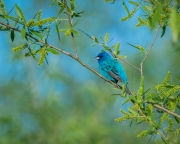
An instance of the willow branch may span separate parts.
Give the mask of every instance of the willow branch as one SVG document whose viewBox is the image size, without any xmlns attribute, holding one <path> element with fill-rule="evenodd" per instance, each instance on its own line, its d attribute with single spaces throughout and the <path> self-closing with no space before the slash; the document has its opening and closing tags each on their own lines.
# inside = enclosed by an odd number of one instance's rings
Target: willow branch
<svg viewBox="0 0 180 144">
<path fill-rule="evenodd" d="M 26 32 L 26 36 L 29 37 L 37 42 L 38 42 L 44 45 L 46 44 L 47 45 L 51 48 L 56 50 L 72 58 L 83 66 L 85 67 L 98 76 L 107 82 L 113 85 L 117 88 L 122 89 L 122 87 L 115 83 L 106 79 L 106 78 L 101 75 L 96 71 L 87 65 L 77 57 L 72 55 L 72 54 L 63 50 L 52 45 L 48 44 L 43 41 L 38 39 L 27 33 Z M 155 107 L 172 115 L 178 118 L 180 118 L 180 116 L 166 109 L 165 108 L 155 104 L 151 104 L 154 106 L 152 107 Z M 15 28 L 8 24 L 6 24 L 0 21 L 0 24 L 5 26 L 17 32 L 21 33 L 21 31 L 17 28 Z"/>
<path fill-rule="evenodd" d="M 151 118 L 149 122 L 152 126 L 153 126 L 162 137 L 167 141 L 169 141 L 167 137 L 155 126 L 151 120 Z M 137 110 L 138 111 L 142 114 L 141 115 L 145 117 L 146 119 L 147 117 L 143 112 L 138 106 L 134 105 L 134 104 L 130 99 L 130 102 Z M 169 142 L 170 144 L 172 143 L 170 142 Z"/>
<path fill-rule="evenodd" d="M 153 42 L 152 42 L 148 51 L 144 58 L 140 64 L 140 66 L 141 78 L 143 75 L 143 64 L 145 60 L 146 60 L 149 55 L 156 40 L 160 29 L 161 28 L 159 24 L 159 26 L 158 29 L 154 38 Z"/>
<path fill-rule="evenodd" d="M 68 22 L 71 30 L 72 30 L 72 25 L 71 18 L 70 14 L 68 10 L 67 2 L 68 1 L 64 0 L 64 4 L 66 9 L 66 13 L 68 17 Z M 75 38 L 73 32 L 71 31 L 71 34 L 73 45 L 76 58 L 78 58 L 77 48 L 76 47 Z"/>
<path fill-rule="evenodd" d="M 43 41 L 38 39 L 27 33 L 26 32 L 26 36 L 29 37 L 37 42 L 38 42 L 44 45 L 46 44 L 47 45 L 51 48 L 56 50 L 72 58 L 78 62 L 83 66 L 85 67 L 98 76 L 107 82 L 108 82 L 116 87 L 120 89 L 122 89 L 122 87 L 115 83 L 106 79 L 106 78 L 101 75 L 96 71 L 87 65 L 77 57 L 72 55 L 72 54 L 63 50 L 52 45 L 48 44 Z M 8 24 L 6 24 L 2 22 L 0 22 L 0 24 L 5 26 L 17 32 L 21 33 L 21 31 L 17 28 L 15 28 L 11 26 Z"/>
<path fill-rule="evenodd" d="M 179 118 L 180 120 L 180 115 L 177 114 L 163 107 L 153 103 L 149 102 L 146 103 L 152 104 L 152 106 L 165 112 L 169 114 L 174 116 L 175 117 Z"/>
</svg>

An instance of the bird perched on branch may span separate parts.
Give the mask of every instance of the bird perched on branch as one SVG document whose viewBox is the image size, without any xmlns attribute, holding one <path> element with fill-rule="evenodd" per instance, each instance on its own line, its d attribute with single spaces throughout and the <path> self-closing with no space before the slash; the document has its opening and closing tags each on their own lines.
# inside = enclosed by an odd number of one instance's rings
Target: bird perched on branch
<svg viewBox="0 0 180 144">
<path fill-rule="evenodd" d="M 107 52 L 102 52 L 100 53 L 94 58 L 98 60 L 100 74 L 106 78 L 107 79 L 115 83 L 121 82 L 122 83 L 126 85 L 126 90 L 127 94 L 131 95 L 131 93 L 128 87 L 127 77 L 125 72 L 123 68 L 119 62 L 111 57 Z"/>
</svg>

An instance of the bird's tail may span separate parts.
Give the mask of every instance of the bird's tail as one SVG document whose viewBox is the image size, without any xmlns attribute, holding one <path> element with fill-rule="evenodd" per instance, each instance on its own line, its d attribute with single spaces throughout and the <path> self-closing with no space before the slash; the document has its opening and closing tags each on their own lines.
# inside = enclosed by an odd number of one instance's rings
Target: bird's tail
<svg viewBox="0 0 180 144">
<path fill-rule="evenodd" d="M 132 95 L 132 93 L 129 89 L 128 85 L 126 85 L 126 93 L 130 95 Z"/>
</svg>

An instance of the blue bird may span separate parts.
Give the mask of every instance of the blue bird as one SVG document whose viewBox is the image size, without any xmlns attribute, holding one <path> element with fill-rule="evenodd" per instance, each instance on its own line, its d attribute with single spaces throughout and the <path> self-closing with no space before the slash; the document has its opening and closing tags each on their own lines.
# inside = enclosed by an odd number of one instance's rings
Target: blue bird
<svg viewBox="0 0 180 144">
<path fill-rule="evenodd" d="M 115 83 L 121 82 L 122 83 L 126 85 L 126 92 L 130 95 L 131 93 L 128 87 L 127 77 L 125 72 L 123 68 L 119 62 L 111 57 L 107 52 L 102 52 L 98 54 L 95 58 L 97 60 L 98 60 L 100 74 L 106 78 L 107 79 Z"/>
</svg>

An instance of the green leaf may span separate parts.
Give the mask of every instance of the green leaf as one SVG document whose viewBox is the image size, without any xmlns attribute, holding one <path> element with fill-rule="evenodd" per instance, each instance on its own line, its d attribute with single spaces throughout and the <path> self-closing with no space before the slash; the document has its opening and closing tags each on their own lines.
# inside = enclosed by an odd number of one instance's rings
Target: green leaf
<svg viewBox="0 0 180 144">
<path fill-rule="evenodd" d="M 114 54 L 117 55 L 119 54 L 120 42 L 119 42 L 115 45 L 115 49 Z"/>
<path fill-rule="evenodd" d="M 92 39 L 97 43 L 99 43 L 98 39 L 96 37 L 92 36 Z"/>
<path fill-rule="evenodd" d="M 123 105 L 131 100 L 129 99 L 127 99 L 123 101 L 122 104 Z"/>
<path fill-rule="evenodd" d="M 32 30 L 30 32 L 39 37 L 42 38 L 42 35 L 36 31 Z"/>
<path fill-rule="evenodd" d="M 162 12 L 162 7 L 160 6 L 158 6 L 155 10 L 152 16 L 153 17 L 148 17 L 152 19 L 149 19 L 150 21 L 151 28 L 155 28 L 156 26 L 156 24 L 160 18 L 160 16 Z"/>
<path fill-rule="evenodd" d="M 110 50 L 112 49 L 107 46 L 103 45 L 103 46 L 105 49 L 106 50 Z"/>
<path fill-rule="evenodd" d="M 140 50 L 144 53 L 146 53 L 145 49 L 139 45 L 136 46 L 129 43 L 126 43 L 133 47 Z"/>
<path fill-rule="evenodd" d="M 60 36 L 58 27 L 57 20 L 56 22 L 56 31 L 58 36 L 59 42 L 60 40 Z"/>
<path fill-rule="evenodd" d="M 138 114 L 138 112 L 133 109 L 129 107 L 128 106 L 128 111 L 134 114 Z"/>
<path fill-rule="evenodd" d="M 142 8 L 149 16 L 151 13 L 151 12 L 148 8 L 147 6 L 142 6 Z"/>
<path fill-rule="evenodd" d="M 104 37 L 104 42 L 106 46 L 109 38 L 109 34 L 107 32 Z"/>
<path fill-rule="evenodd" d="M 22 40 L 23 39 L 24 39 L 26 35 L 26 31 L 24 26 L 21 31 Z"/>
<path fill-rule="evenodd" d="M 129 3 L 134 5 L 139 6 L 140 4 L 138 2 L 132 1 L 128 1 Z"/>
<path fill-rule="evenodd" d="M 13 42 L 15 37 L 14 30 L 11 30 L 11 36 L 10 34 L 11 38 L 12 42 Z"/>
<path fill-rule="evenodd" d="M 47 48 L 47 51 L 51 52 L 53 54 L 59 55 L 60 53 L 54 49 L 52 48 Z"/>
<path fill-rule="evenodd" d="M 172 32 L 173 37 L 173 41 L 176 42 L 178 41 L 178 33 L 179 35 L 178 26 L 178 17 L 177 12 L 175 8 L 174 7 L 171 11 L 170 20 L 171 18 L 171 23 L 170 24 Z"/>
<path fill-rule="evenodd" d="M 71 32 L 77 35 L 79 35 L 81 34 L 77 31 L 72 29 Z"/>
<path fill-rule="evenodd" d="M 151 115 L 153 111 L 153 108 L 151 104 L 150 104 L 145 108 L 147 108 L 147 112 L 148 116 L 152 116 Z"/>
<path fill-rule="evenodd" d="M 58 16 L 61 14 L 65 7 L 63 6 L 62 6 L 58 13 Z"/>
<path fill-rule="evenodd" d="M 161 39 L 164 35 L 166 30 L 166 25 L 165 24 L 162 28 L 162 30 Z"/>
<path fill-rule="evenodd" d="M 93 46 L 97 45 L 97 43 L 96 43 L 92 44 L 90 45 Z"/>
<path fill-rule="evenodd" d="M 123 1 L 123 5 L 125 9 L 128 14 L 129 16 L 130 14 L 129 9 L 128 8 L 124 2 Z"/>
<path fill-rule="evenodd" d="M 72 27 L 74 28 L 78 23 L 78 20 L 75 24 L 74 23 Z"/>
<path fill-rule="evenodd" d="M 118 55 L 116 56 L 120 59 L 128 58 L 126 57 L 128 56 Z"/>
<path fill-rule="evenodd" d="M 69 29 L 59 29 L 59 32 L 65 32 Z"/>
<path fill-rule="evenodd" d="M 24 16 L 20 8 L 15 4 L 15 7 L 18 14 L 24 23 L 25 25 L 26 23 L 26 21 Z"/>
</svg>

